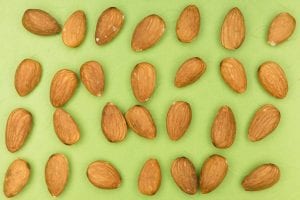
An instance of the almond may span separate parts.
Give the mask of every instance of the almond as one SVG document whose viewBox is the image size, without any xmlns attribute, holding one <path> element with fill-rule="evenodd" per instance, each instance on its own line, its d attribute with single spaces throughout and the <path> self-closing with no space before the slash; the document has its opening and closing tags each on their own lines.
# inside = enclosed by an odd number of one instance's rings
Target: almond
<svg viewBox="0 0 300 200">
<path fill-rule="evenodd" d="M 236 7 L 229 11 L 224 20 L 221 31 L 221 42 L 224 48 L 231 50 L 233 50 L 239 48 L 243 42 L 245 37 L 245 27 L 243 13 L 242 15 L 241 11 Z"/>
<path fill-rule="evenodd" d="M 61 69 L 63 70 L 58 71 L 53 78 L 51 83 L 50 94 L 50 98 L 51 102 L 54 107 L 60 107 L 67 103 L 74 93 L 76 88 L 77 88 L 78 82 L 76 74 L 73 71 L 65 69 Z"/>
<path fill-rule="evenodd" d="M 227 84 L 236 92 L 238 93 L 242 93 L 246 91 L 247 85 L 247 79 L 245 70 L 243 66 L 237 59 L 233 58 L 227 58 L 223 59 L 220 65 L 220 69 L 222 77 Z"/>
<path fill-rule="evenodd" d="M 273 96 L 280 99 L 284 98 L 287 94 L 288 90 L 288 84 L 286 76 L 283 70 L 277 63 L 270 61 L 264 63 L 259 67 L 258 74 L 259 80 L 263 87 Z"/>
<path fill-rule="evenodd" d="M 154 195 L 158 190 L 160 186 L 161 180 L 161 171 L 160 166 L 157 160 L 155 159 L 150 159 L 146 161 L 140 173 L 138 181 L 138 186 L 139 190 L 142 194 L 149 195 Z"/>
<path fill-rule="evenodd" d="M 121 178 L 119 173 L 115 168 L 114 166 L 109 163 L 105 161 L 95 161 L 88 166 L 87 172 L 87 176 L 90 182 L 95 186 L 99 188 L 106 189 L 115 189 L 119 187 L 121 183 Z"/>
<path fill-rule="evenodd" d="M 269 28 L 268 35 L 268 43 L 273 46 L 275 46 L 287 40 L 293 33 L 295 29 L 296 25 L 296 21 L 294 17 L 288 13 L 280 13 L 274 18 Z"/>
<path fill-rule="evenodd" d="M 125 115 L 126 120 L 129 126 L 134 132 L 143 137 L 150 139 L 152 139 L 156 137 L 156 127 L 151 115 L 151 114 L 145 107 L 138 105 L 136 105 L 129 109 Z"/>
<path fill-rule="evenodd" d="M 174 83 L 176 87 L 180 88 L 191 84 L 197 81 L 205 71 L 206 70 L 206 66 L 205 62 L 201 59 L 197 57 L 194 57 L 187 60 L 181 65 L 176 74 L 175 80 Z"/>
<path fill-rule="evenodd" d="M 24 160 L 20 159 L 17 159 L 11 163 L 6 172 L 4 182 L 4 193 L 6 197 L 10 198 L 15 196 L 23 190 L 23 189 L 26 185 L 30 177 L 30 167 L 28 163 Z"/>
<path fill-rule="evenodd" d="M 279 181 L 280 177 L 280 171 L 278 167 L 274 164 L 263 164 L 255 169 L 248 175 L 245 177 L 242 183 L 243 188 L 247 191 L 257 191 L 262 190 L 268 188 L 272 186 Z"/>
<path fill-rule="evenodd" d="M 182 42 L 186 42 L 186 43 L 190 42 L 196 37 L 197 37 L 200 27 L 200 14 L 197 6 L 195 5 L 189 5 L 181 12 L 180 16 L 177 21 L 176 31 L 178 39 Z"/>
<path fill-rule="evenodd" d="M 101 124 L 102 130 L 106 138 L 111 142 L 118 142 L 123 141 L 127 134 L 127 126 L 126 121 L 122 113 L 117 106 L 112 103 L 107 103 L 103 109 L 102 114 Z"/>
<path fill-rule="evenodd" d="M 137 25 L 133 34 L 131 42 L 131 46 L 134 51 L 142 51 L 147 49 L 151 47 L 159 41 L 165 30 L 165 22 L 160 16 L 153 14 L 146 17 Z"/>
<path fill-rule="evenodd" d="M 61 154 L 54 154 L 50 156 L 45 168 L 45 178 L 48 189 L 51 195 L 55 197 L 59 196 L 64 190 L 65 187 L 67 183 L 69 171 L 69 165 L 68 160 L 65 155 Z"/>
<path fill-rule="evenodd" d="M 55 18 L 54 18 L 48 13 L 42 10 L 38 9 L 28 9 L 24 12 L 23 16 L 22 21 L 23 26 L 30 32 L 39 35 L 47 36 L 48 35 L 53 35 L 59 33 L 61 30 L 61 28 Z"/>
<path fill-rule="evenodd" d="M 77 10 L 79 11 L 75 11 L 67 20 L 64 25 L 62 32 L 62 39 L 65 45 L 71 47 L 76 47 L 80 45 L 84 39 L 85 38 L 86 30 L 86 17 L 85 13 L 81 10 Z"/>
<path fill-rule="evenodd" d="M 90 61 L 85 63 L 81 66 L 80 73 L 81 80 L 87 89 L 92 95 L 96 96 L 100 96 L 103 94 L 104 90 L 105 81 L 104 74 L 101 64 L 95 61 Z"/>
<path fill-rule="evenodd" d="M 9 151 L 13 153 L 14 152 L 18 151 L 24 144 L 31 130 L 32 126 L 32 116 L 30 112 L 22 108 L 17 108 L 11 112 L 8 118 L 6 126 L 6 146 Z"/>
<path fill-rule="evenodd" d="M 180 157 L 173 161 L 171 168 L 171 174 L 175 182 L 180 189 L 184 192 L 191 195 L 196 193 L 198 188 L 197 177 L 195 168 L 193 164 L 188 158 L 184 157 Z"/>
<path fill-rule="evenodd" d="M 40 63 L 34 60 L 30 59 L 24 59 L 19 65 L 16 71 L 15 76 L 15 86 L 16 90 L 20 96 L 25 96 L 31 92 L 38 84 L 40 81 L 42 71 Z"/>
<path fill-rule="evenodd" d="M 190 124 L 192 117 L 192 111 L 190 106 L 188 102 L 178 101 L 173 103 L 169 109 L 166 122 L 167 130 L 169 137 L 172 140 L 177 140 L 181 138 L 184 135 L 188 128 Z"/>
<path fill-rule="evenodd" d="M 227 173 L 228 167 L 227 161 L 224 157 L 215 154 L 215 155 L 210 156 L 204 163 L 201 170 L 200 179 L 200 190 L 202 194 L 208 193 L 214 190 L 221 184 Z"/>
<path fill-rule="evenodd" d="M 105 44 L 109 42 L 118 35 L 123 25 L 124 21 L 124 16 L 122 12 L 122 11 L 115 7 L 111 7 L 102 12 L 98 20 L 95 34 L 95 38 L 96 44 L 101 45 Z"/>
</svg>

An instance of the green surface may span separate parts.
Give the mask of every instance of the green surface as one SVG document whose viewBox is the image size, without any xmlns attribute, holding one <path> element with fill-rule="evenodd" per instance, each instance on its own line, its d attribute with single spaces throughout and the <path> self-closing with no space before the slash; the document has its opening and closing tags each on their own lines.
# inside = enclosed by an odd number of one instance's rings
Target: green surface
<svg viewBox="0 0 300 200">
<path fill-rule="evenodd" d="M 300 67 L 299 51 L 300 35 L 298 28 L 288 41 L 276 47 L 269 46 L 266 42 L 267 29 L 273 17 L 278 13 L 284 11 L 290 12 L 296 19 L 300 21 L 300 2 L 296 0 L 200 0 L 196 1 L 164 0 L 92 0 L 88 1 L 36 0 L 25 1 L 13 0 L 0 0 L 0 56 L 0 128 L 2 135 L 0 139 L 0 182 L 4 179 L 5 172 L 9 164 L 18 157 L 25 159 L 31 164 L 32 172 L 29 183 L 15 199 L 37 199 L 41 200 L 52 199 L 47 190 L 44 178 L 44 168 L 49 156 L 54 153 L 59 152 L 66 154 L 70 162 L 70 177 L 64 192 L 58 199 L 103 199 L 118 200 L 148 199 L 175 200 L 183 199 L 246 200 L 300 200 L 300 154 L 299 136 Z M 110 100 L 120 107 L 123 112 L 137 103 L 132 93 L 130 85 L 130 73 L 134 66 L 141 61 L 151 62 L 157 69 L 157 86 L 153 96 L 145 105 L 151 112 L 156 123 L 158 131 L 157 138 L 153 140 L 147 140 L 130 131 L 123 142 L 115 144 L 109 143 L 100 130 L 100 118 L 103 106 Z M 55 135 L 52 123 L 53 108 L 49 99 L 49 88 L 51 80 L 56 71 L 63 68 L 71 69 L 78 73 L 81 64 L 90 60 L 99 61 L 103 66 L 106 78 L 104 97 L 93 97 L 81 83 L 73 97 L 64 108 L 73 115 L 81 129 L 81 139 L 77 144 L 70 146 L 63 145 Z M 229 170 L 224 182 L 212 193 L 203 195 L 199 192 L 192 196 L 185 194 L 175 185 L 170 174 L 170 164 L 176 157 L 185 156 L 191 159 L 199 172 L 203 162 L 210 154 L 218 153 L 228 158 Z M 88 23 L 86 39 L 80 47 L 73 49 L 66 47 L 63 43 L 60 35 L 43 37 L 32 34 L 25 30 L 21 23 L 22 13 L 29 8 L 39 8 L 49 12 L 62 24 L 73 11 L 81 9 L 86 12 Z M 32 112 L 34 119 L 34 128 L 22 149 L 15 153 L 8 152 L 5 145 L 5 127 L 7 118 L 10 112 L 17 107 L 23 107 Z M 161 40 L 155 47 L 140 53 L 133 52 L 130 47 L 130 41 L 135 25 L 144 17 L 153 13 L 159 14 L 165 21 L 167 28 Z M 215 149 L 210 140 L 210 130 L 213 119 L 218 109 L 221 105 L 229 105 L 235 114 L 237 125 L 236 139 L 232 147 L 226 150 Z M 256 109 L 266 103 L 272 103 L 281 110 L 282 118 L 278 128 L 269 136 L 260 142 L 252 143 L 247 138 L 247 128 Z M 256 72 L 260 64 L 268 59 L 278 62 L 286 72 L 289 83 L 289 91 L 287 97 L 282 100 L 275 99 L 262 89 L 258 81 Z M 225 15 L 233 6 L 238 6 L 244 15 L 246 26 L 246 37 L 242 46 L 237 51 L 228 51 L 221 46 L 219 39 L 220 28 Z M 111 6 L 116 6 L 124 12 L 126 21 L 119 35 L 110 43 L 104 46 L 97 46 L 94 41 L 94 34 L 97 18 L 102 11 Z M 190 103 L 193 111 L 193 117 L 191 125 L 185 136 L 177 142 L 171 141 L 166 134 L 165 119 L 168 108 L 175 100 L 183 100 Z M 245 192 L 240 184 L 244 176 L 257 165 L 269 162 L 275 163 L 280 167 L 282 175 L 280 181 L 272 188 L 259 192 Z M 115 190 L 106 190 L 98 189 L 89 182 L 86 176 L 86 169 L 89 163 L 98 159 L 110 161 L 119 171 L 123 180 L 120 188 Z M 16 67 L 25 58 L 32 58 L 41 62 L 43 70 L 41 82 L 31 94 L 25 97 L 18 96 L 13 83 Z M 199 7 L 201 14 L 201 28 L 198 38 L 190 44 L 179 43 L 174 32 L 178 15 L 185 6 L 193 3 Z M 244 64 L 248 79 L 248 88 L 244 94 L 236 94 L 222 81 L 219 71 L 219 63 L 225 57 L 236 57 Z M 143 163 L 150 157 L 157 158 L 161 165 L 163 178 L 160 189 L 154 197 L 148 197 L 140 194 L 137 189 L 137 178 Z M 207 64 L 207 71 L 196 84 L 180 89 L 174 88 L 173 81 L 177 68 L 185 59 L 199 55 Z M 0 199 L 5 199 L 4 195 L 0 191 Z"/>
</svg>

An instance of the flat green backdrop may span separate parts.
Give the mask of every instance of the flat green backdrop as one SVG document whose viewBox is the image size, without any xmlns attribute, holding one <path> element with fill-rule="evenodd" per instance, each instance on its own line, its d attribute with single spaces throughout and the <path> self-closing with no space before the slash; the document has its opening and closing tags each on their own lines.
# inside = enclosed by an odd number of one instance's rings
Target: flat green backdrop
<svg viewBox="0 0 300 200">
<path fill-rule="evenodd" d="M 7 167 L 16 158 L 26 159 L 31 165 L 32 173 L 28 185 L 15 199 L 38 199 L 43 200 L 52 199 L 47 189 L 44 178 L 44 168 L 50 154 L 60 152 L 66 154 L 70 162 L 70 174 L 68 184 L 59 199 L 98 199 L 123 200 L 144 199 L 179 200 L 183 199 L 224 200 L 299 200 L 300 196 L 299 122 L 300 96 L 300 64 L 299 53 L 300 35 L 299 27 L 288 41 L 276 47 L 269 46 L 266 42 L 267 29 L 273 17 L 280 12 L 289 12 L 300 22 L 300 2 L 296 0 L 193 0 L 186 1 L 176 0 L 93 0 L 86 1 L 76 0 L 69 1 L 55 0 L 0 0 L 0 70 L 0 153 L 0 181 L 2 182 Z M 114 102 L 124 112 L 132 106 L 138 103 L 133 96 L 130 84 L 130 74 L 134 66 L 141 61 L 151 62 L 157 69 L 157 85 L 153 97 L 144 105 L 150 110 L 157 126 L 157 137 L 153 140 L 147 140 L 130 131 L 123 142 L 115 144 L 109 143 L 101 132 L 100 119 L 103 106 L 109 101 Z M 54 132 L 52 121 L 53 108 L 49 100 L 49 88 L 51 80 L 56 71 L 63 68 L 73 69 L 78 75 L 81 64 L 90 60 L 97 60 L 103 65 L 106 81 L 104 97 L 95 97 L 89 94 L 81 82 L 74 96 L 64 108 L 76 119 L 81 131 L 81 139 L 76 145 L 68 146 L 61 143 Z M 170 174 L 170 164 L 176 157 L 185 156 L 191 159 L 199 173 L 203 161 L 209 156 L 216 153 L 220 154 L 228 158 L 229 170 L 224 182 L 214 191 L 205 195 L 198 193 L 192 196 L 185 194 L 175 185 Z M 88 28 L 85 40 L 80 47 L 73 49 L 64 45 L 60 35 L 43 37 L 32 34 L 24 29 L 21 23 L 22 13 L 29 8 L 40 8 L 50 13 L 63 25 L 68 16 L 78 9 L 84 10 L 87 16 Z M 22 149 L 15 153 L 8 152 L 5 145 L 5 129 L 7 117 L 11 111 L 18 107 L 23 107 L 32 112 L 34 119 L 33 129 Z M 144 17 L 153 13 L 160 15 L 166 22 L 166 31 L 159 43 L 147 51 L 137 53 L 131 50 L 130 43 L 134 27 Z M 247 138 L 247 129 L 255 110 L 265 103 L 272 103 L 281 110 L 282 118 L 278 128 L 269 136 L 260 142 L 252 143 Z M 237 126 L 236 140 L 231 148 L 224 150 L 216 149 L 210 142 L 210 128 L 216 112 L 223 105 L 229 105 L 235 114 Z M 279 100 L 272 97 L 259 85 L 256 72 L 260 64 L 269 60 L 277 61 L 286 72 L 289 83 L 289 92 L 285 99 Z M 225 15 L 234 6 L 239 7 L 245 17 L 246 29 L 246 37 L 244 43 L 238 50 L 230 51 L 223 48 L 219 40 L 220 28 Z M 101 12 L 110 6 L 116 6 L 125 13 L 125 24 L 119 35 L 110 43 L 104 46 L 97 46 L 94 41 L 95 24 Z M 185 136 L 177 142 L 171 141 L 166 134 L 165 119 L 168 108 L 175 100 L 184 100 L 191 104 L 193 115 L 192 123 Z M 240 184 L 244 176 L 257 165 L 269 162 L 276 163 L 281 169 L 281 179 L 274 187 L 260 192 L 245 192 Z M 86 169 L 89 163 L 98 159 L 110 161 L 118 169 L 122 177 L 121 187 L 115 190 L 104 190 L 94 187 L 86 178 Z M 42 64 L 43 72 L 41 82 L 31 94 L 25 97 L 19 97 L 14 87 L 14 74 L 17 66 L 25 58 L 34 58 Z M 201 13 L 201 28 L 198 38 L 190 44 L 183 44 L 177 40 L 175 32 L 176 21 L 183 8 L 190 4 L 197 4 Z M 223 81 L 219 72 L 219 62 L 226 57 L 235 57 L 243 63 L 247 73 L 248 87 L 244 94 L 235 94 Z M 163 178 L 160 189 L 154 197 L 148 197 L 138 193 L 137 182 L 139 172 L 144 162 L 151 157 L 157 158 L 161 165 Z M 201 57 L 207 64 L 207 71 L 194 85 L 179 89 L 174 87 L 173 82 L 176 71 L 182 62 L 193 56 Z M 0 199 L 6 199 L 1 191 Z"/>
</svg>

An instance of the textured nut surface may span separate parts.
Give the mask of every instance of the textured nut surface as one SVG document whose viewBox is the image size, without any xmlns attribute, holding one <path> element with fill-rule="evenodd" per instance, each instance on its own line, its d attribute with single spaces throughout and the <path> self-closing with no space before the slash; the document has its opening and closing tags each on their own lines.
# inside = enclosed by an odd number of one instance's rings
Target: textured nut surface
<svg viewBox="0 0 300 200">
<path fill-rule="evenodd" d="M 159 163 L 156 159 L 150 159 L 146 161 L 140 173 L 138 181 L 138 188 L 141 193 L 147 195 L 154 195 L 158 190 L 160 186 L 161 180 L 161 171 Z"/>
</svg>

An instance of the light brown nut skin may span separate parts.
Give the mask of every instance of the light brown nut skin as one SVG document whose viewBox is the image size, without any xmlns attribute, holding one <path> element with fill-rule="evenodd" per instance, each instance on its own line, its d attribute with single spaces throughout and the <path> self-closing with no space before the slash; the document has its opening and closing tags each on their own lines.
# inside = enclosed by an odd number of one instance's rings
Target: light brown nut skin
<svg viewBox="0 0 300 200">
<path fill-rule="evenodd" d="M 141 170 L 138 181 L 138 188 L 141 193 L 147 195 L 154 195 L 159 189 L 161 182 L 161 171 L 159 163 L 156 159 L 150 159 L 146 161 L 142 169 Z"/>
</svg>

